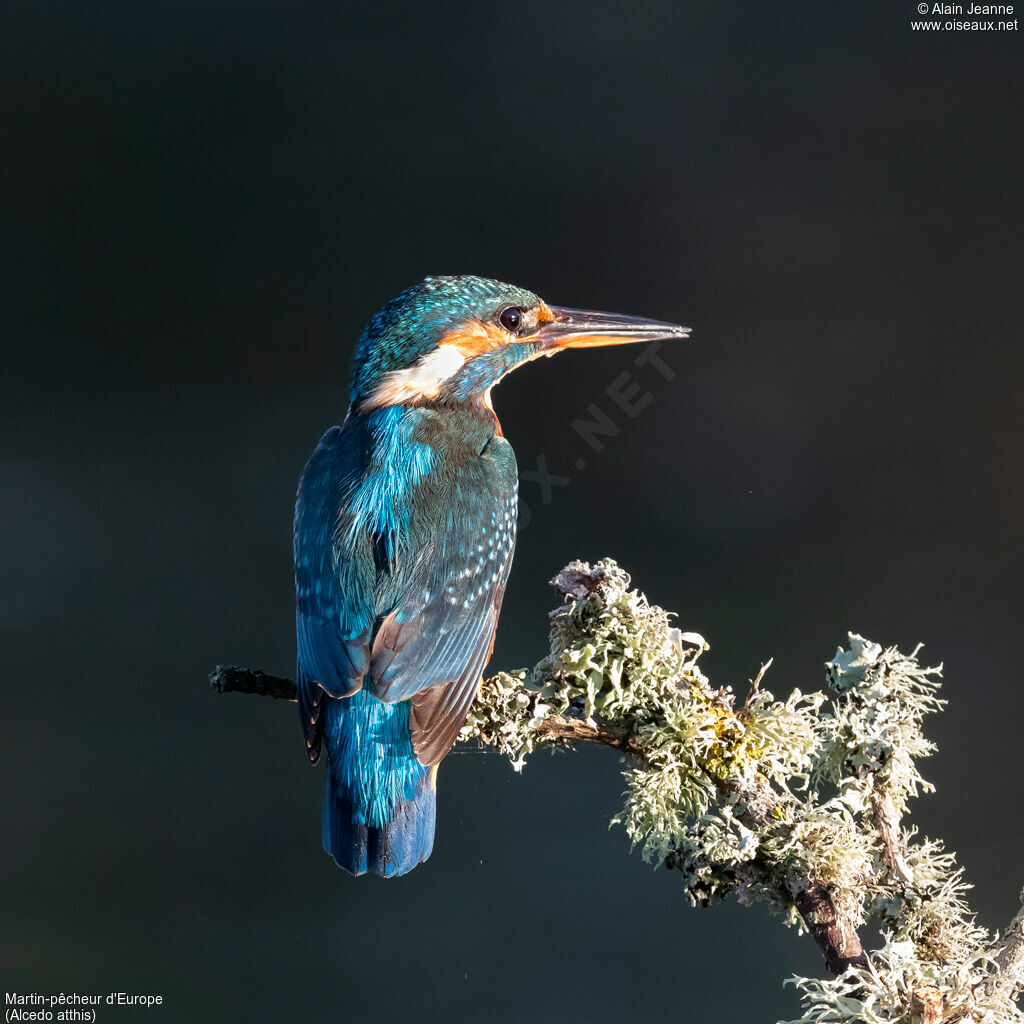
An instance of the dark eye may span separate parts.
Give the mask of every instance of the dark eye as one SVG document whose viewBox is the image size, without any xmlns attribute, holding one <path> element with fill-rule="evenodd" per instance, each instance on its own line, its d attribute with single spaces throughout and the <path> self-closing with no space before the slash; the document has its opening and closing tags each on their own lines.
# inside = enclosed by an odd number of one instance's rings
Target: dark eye
<svg viewBox="0 0 1024 1024">
<path fill-rule="evenodd" d="M 522 312 L 518 307 L 512 306 L 508 306 L 501 311 L 498 316 L 498 321 L 503 328 L 510 333 L 515 333 L 520 327 L 522 320 Z"/>
</svg>

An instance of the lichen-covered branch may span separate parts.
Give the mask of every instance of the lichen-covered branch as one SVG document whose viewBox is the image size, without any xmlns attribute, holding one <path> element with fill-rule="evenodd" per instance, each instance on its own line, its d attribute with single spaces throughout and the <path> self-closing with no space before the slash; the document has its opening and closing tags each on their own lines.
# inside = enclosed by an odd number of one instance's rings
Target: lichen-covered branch
<svg viewBox="0 0 1024 1024">
<path fill-rule="evenodd" d="M 595 566 L 574 562 L 552 581 L 562 601 L 551 614 L 549 654 L 530 670 L 498 674 L 485 681 L 460 737 L 489 745 L 508 755 L 517 771 L 538 746 L 592 741 L 626 753 L 626 803 L 615 818 L 645 858 L 678 873 L 686 897 L 703 907 L 733 895 L 742 905 L 763 904 L 814 937 L 834 978 L 794 978 L 805 1012 L 796 1024 L 917 1024 L 964 1021 L 980 1024 L 1024 1024 L 1016 1000 L 1024 984 L 1024 909 L 999 941 L 976 924 L 965 901 L 961 871 L 939 841 L 919 837 L 902 822 L 908 798 L 931 789 L 919 773 L 918 760 L 934 750 L 922 731 L 924 719 L 944 706 L 937 695 L 939 668 L 923 668 L 916 658 L 853 635 L 826 665 L 825 690 L 778 700 L 761 685 L 764 667 L 740 702 L 729 687 L 714 688 L 697 664 L 708 645 L 699 635 L 673 629 L 668 614 L 631 589 L 629 576 L 607 559 Z M 239 669 L 217 669 L 210 681 L 223 692 L 248 692 L 295 698 L 292 681 Z M 882 944 L 866 955 L 859 934 L 870 917 L 881 921 Z"/>
</svg>

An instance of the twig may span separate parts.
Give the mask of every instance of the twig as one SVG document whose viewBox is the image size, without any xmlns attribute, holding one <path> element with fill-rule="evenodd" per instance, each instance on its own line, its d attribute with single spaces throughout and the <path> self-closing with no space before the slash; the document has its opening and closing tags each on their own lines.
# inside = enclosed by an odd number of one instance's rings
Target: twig
<svg viewBox="0 0 1024 1024">
<path fill-rule="evenodd" d="M 881 858 L 890 882 L 904 887 L 912 885 L 912 879 L 905 860 L 906 850 L 900 826 L 900 815 L 890 792 L 880 787 L 873 790 L 871 798 L 872 824 L 878 839 Z"/>
<path fill-rule="evenodd" d="M 921 986 L 913 992 L 911 998 L 910 1015 L 910 1024 L 942 1024 L 943 1020 L 942 1012 L 943 1002 L 941 993 L 933 987 L 927 986 Z"/>
<path fill-rule="evenodd" d="M 1024 983 L 1024 906 L 1022 906 L 1013 919 L 1007 929 L 1003 948 L 996 958 L 1001 974 L 1005 980 L 1019 987 Z M 1021 896 L 1024 900 L 1024 891 Z"/>
<path fill-rule="evenodd" d="M 985 994 L 990 997 L 1000 992 L 1005 992 L 1012 997 L 1024 988 L 1024 905 L 1018 911 L 1008 926 L 999 951 L 994 958 L 997 970 L 981 984 Z M 946 1016 L 934 1018 L 944 1024 L 958 1024 L 962 1021 L 977 1019 L 972 1012 L 972 1007 L 969 1005 Z M 1024 890 L 1020 897 L 1024 901 Z"/>
<path fill-rule="evenodd" d="M 221 693 L 235 692 L 255 694 L 293 701 L 297 701 L 297 690 L 295 682 L 289 678 L 272 675 L 262 671 L 232 666 L 219 666 L 208 676 L 211 687 Z"/>
</svg>

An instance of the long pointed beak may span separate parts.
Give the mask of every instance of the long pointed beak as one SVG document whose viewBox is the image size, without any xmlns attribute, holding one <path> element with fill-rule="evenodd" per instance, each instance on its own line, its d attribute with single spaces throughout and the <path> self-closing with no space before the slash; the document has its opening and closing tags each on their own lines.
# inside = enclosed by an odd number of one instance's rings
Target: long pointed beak
<svg viewBox="0 0 1024 1024">
<path fill-rule="evenodd" d="M 645 318 L 618 314 L 550 306 L 554 319 L 543 323 L 533 337 L 544 349 L 551 350 L 566 348 L 612 345 L 649 341 L 688 338 L 691 328 Z"/>
</svg>

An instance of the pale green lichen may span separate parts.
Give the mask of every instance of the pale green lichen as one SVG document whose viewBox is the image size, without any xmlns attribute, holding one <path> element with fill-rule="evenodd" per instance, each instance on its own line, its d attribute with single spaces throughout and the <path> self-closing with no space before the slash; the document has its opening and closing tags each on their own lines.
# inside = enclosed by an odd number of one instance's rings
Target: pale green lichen
<svg viewBox="0 0 1024 1024">
<path fill-rule="evenodd" d="M 493 747 L 510 758 L 516 771 L 520 771 L 525 763 L 525 755 L 531 753 L 539 739 L 536 728 L 546 715 L 546 706 L 539 700 L 539 695 L 524 688 L 525 670 L 514 673 L 501 672 L 482 683 L 477 701 L 473 705 L 460 734 L 461 739 L 476 739 Z"/>
<path fill-rule="evenodd" d="M 816 770 L 817 777 L 834 783 L 861 798 L 858 805 L 862 810 L 874 789 L 883 788 L 892 796 L 896 811 L 902 811 L 908 798 L 934 788 L 921 777 L 915 761 L 934 752 L 934 745 L 922 735 L 923 716 L 941 710 L 945 703 L 937 697 L 941 667 L 922 668 L 916 658 L 920 645 L 907 657 L 893 647 L 885 650 L 855 634 L 850 634 L 850 651 L 837 650 L 835 657 L 826 664 L 826 677 L 833 694 L 831 714 L 824 722 L 823 743 Z"/>
<path fill-rule="evenodd" d="M 993 986 L 993 937 L 975 924 L 963 896 L 966 887 L 951 853 L 898 824 L 908 798 L 931 790 L 916 763 L 935 749 L 922 732 L 923 718 L 944 706 L 937 694 L 941 669 L 920 666 L 916 648 L 909 656 L 853 635 L 826 665 L 826 691 L 777 699 L 756 682 L 742 705 L 728 688 L 714 688 L 696 663 L 708 646 L 701 636 L 673 629 L 669 615 L 630 587 L 629 576 L 609 559 L 594 566 L 573 562 L 552 582 L 564 600 L 551 614 L 550 654 L 532 669 L 488 679 L 461 735 L 488 743 L 509 756 L 518 770 L 537 745 L 565 735 L 552 725 L 567 720 L 608 730 L 637 757 L 625 769 L 626 803 L 615 818 L 645 857 L 679 871 L 689 900 L 705 905 L 731 894 L 744 904 L 763 902 L 801 926 L 794 902 L 797 889 L 810 883 L 824 887 L 838 911 L 856 925 L 878 914 L 886 943 L 868 961 L 834 980 L 794 979 L 806 1011 L 796 1024 L 861 1021 L 865 1024 L 913 1024 L 912 1002 L 922 991 L 943 1002 L 944 1015 L 971 1008 L 971 1019 L 996 1024 L 1024 1024 L 1014 1001 L 1018 983 Z M 892 815 L 889 846 L 880 837 L 878 814 Z"/>
</svg>

